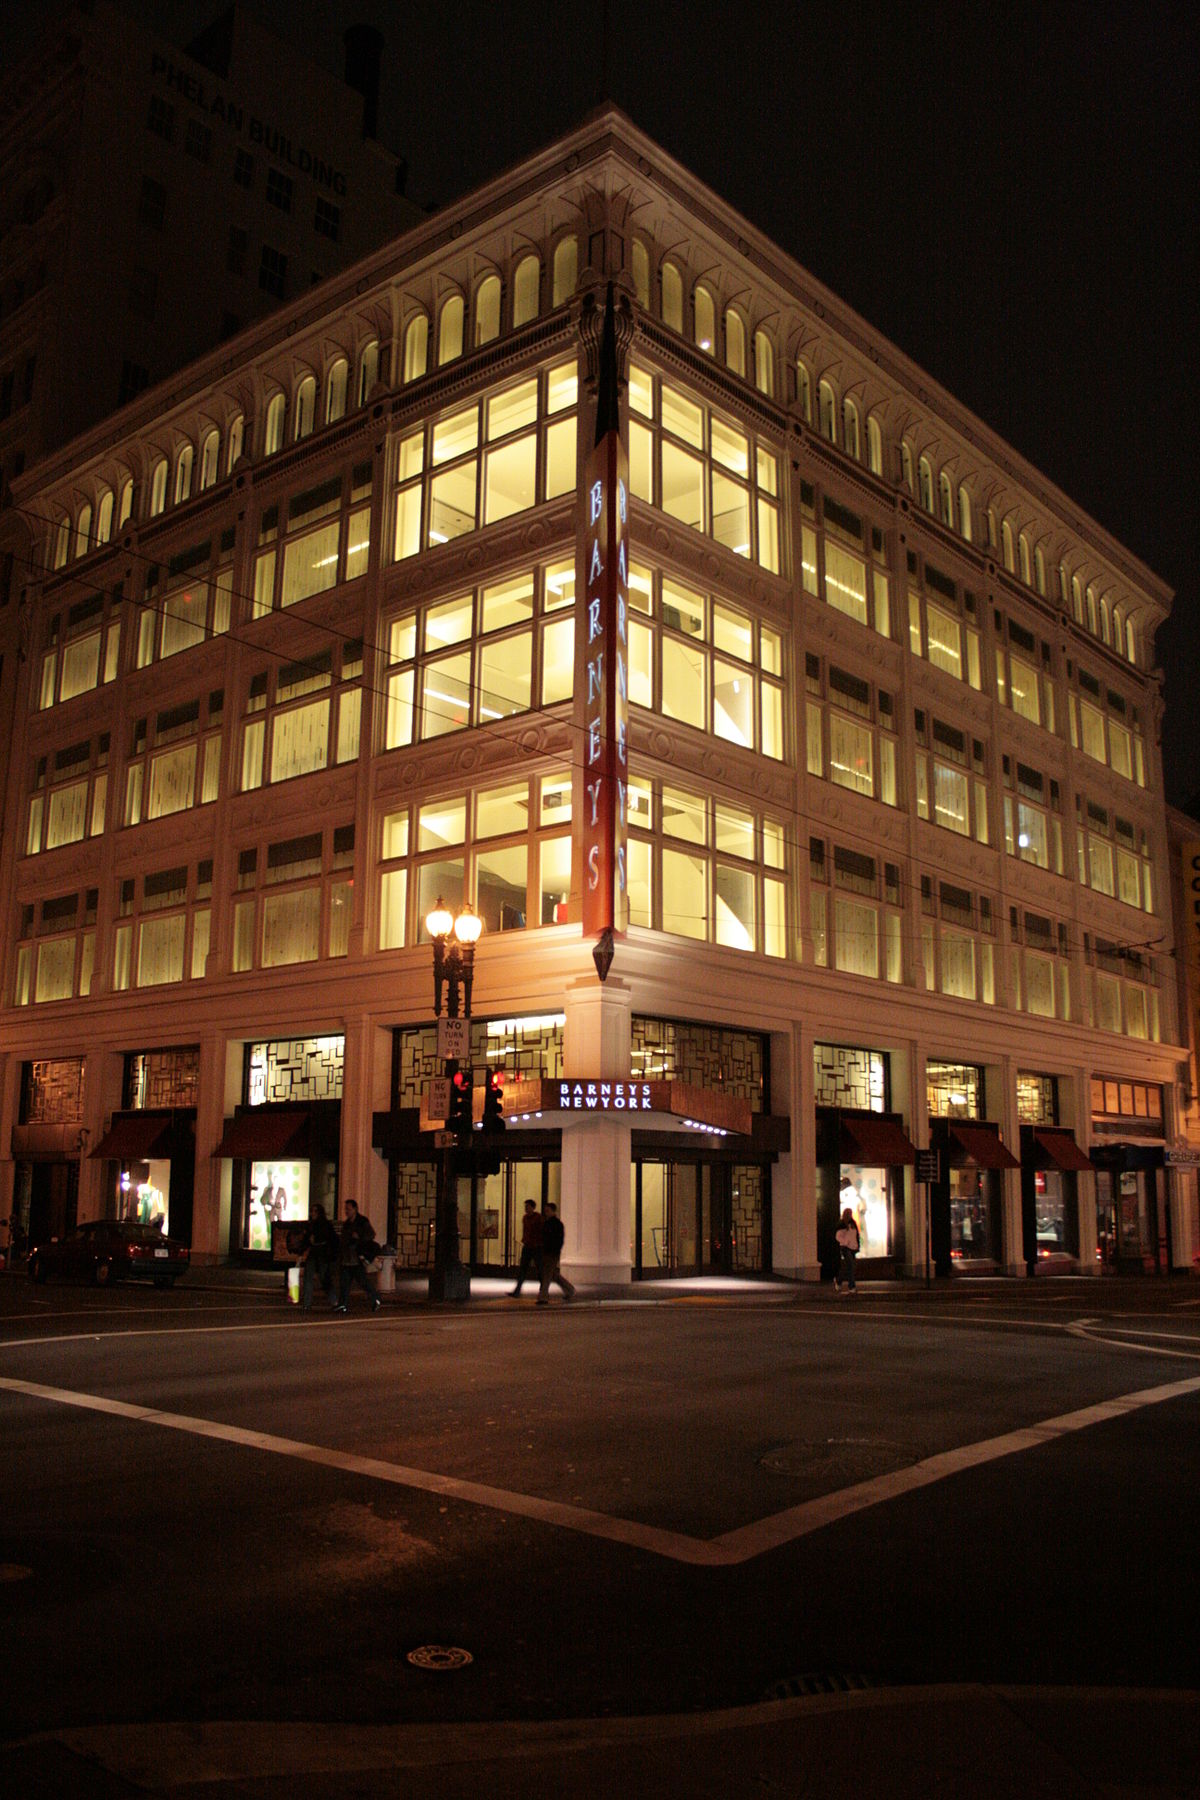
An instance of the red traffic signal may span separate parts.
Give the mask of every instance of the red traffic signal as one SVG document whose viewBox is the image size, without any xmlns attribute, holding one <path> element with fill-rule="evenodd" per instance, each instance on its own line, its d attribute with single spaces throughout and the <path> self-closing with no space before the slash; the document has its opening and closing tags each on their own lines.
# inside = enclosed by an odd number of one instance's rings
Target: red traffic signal
<svg viewBox="0 0 1200 1800">
<path fill-rule="evenodd" d="M 495 1133 L 505 1131 L 505 1122 L 503 1116 L 503 1096 L 504 1076 L 501 1070 L 489 1070 L 486 1081 L 482 1125 L 484 1133 Z"/>
</svg>

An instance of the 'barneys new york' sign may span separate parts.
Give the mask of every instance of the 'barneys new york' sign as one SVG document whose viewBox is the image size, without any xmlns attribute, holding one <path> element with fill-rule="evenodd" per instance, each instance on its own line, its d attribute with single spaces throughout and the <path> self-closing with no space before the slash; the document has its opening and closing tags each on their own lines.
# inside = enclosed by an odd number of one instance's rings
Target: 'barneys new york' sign
<svg viewBox="0 0 1200 1800">
<path fill-rule="evenodd" d="M 628 458 L 617 429 L 612 430 L 593 448 L 586 469 L 585 695 L 583 842 L 583 931 L 585 938 L 609 930 L 622 934 L 628 925 L 627 847 L 627 552 L 625 534 L 627 520 Z"/>
</svg>

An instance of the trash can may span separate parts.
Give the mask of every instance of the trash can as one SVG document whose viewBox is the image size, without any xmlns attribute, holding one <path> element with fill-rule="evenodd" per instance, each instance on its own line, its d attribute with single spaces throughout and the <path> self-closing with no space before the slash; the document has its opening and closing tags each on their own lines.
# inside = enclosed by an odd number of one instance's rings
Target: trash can
<svg viewBox="0 0 1200 1800">
<path fill-rule="evenodd" d="M 379 1264 L 379 1273 L 377 1281 L 377 1288 L 380 1293 L 393 1293 L 395 1289 L 395 1250 L 390 1246 L 384 1246 L 380 1253 Z"/>
</svg>

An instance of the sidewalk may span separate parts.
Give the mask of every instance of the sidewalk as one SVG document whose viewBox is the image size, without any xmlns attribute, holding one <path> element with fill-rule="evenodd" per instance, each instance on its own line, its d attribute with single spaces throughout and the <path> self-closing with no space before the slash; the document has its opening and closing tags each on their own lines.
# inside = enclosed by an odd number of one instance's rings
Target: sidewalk
<svg viewBox="0 0 1200 1800">
<path fill-rule="evenodd" d="M 523 1800 L 546 1793 L 567 1800 L 627 1795 L 633 1800 L 727 1800 L 774 1795 L 819 1800 L 929 1800 L 1192 1800 L 1200 1758 L 1200 1696 L 1159 1691 L 961 1686 L 819 1695 L 713 1714 L 501 1724 L 369 1725 L 256 1722 L 111 1726 L 56 1732 L 13 1746 L 0 1760 L 8 1792 L 71 1796 L 71 1800 L 119 1800 L 123 1796 L 187 1796 L 189 1800 L 293 1800 L 296 1794 L 321 1800 L 351 1793 L 366 1800 L 419 1792 L 424 1800 Z"/>
</svg>

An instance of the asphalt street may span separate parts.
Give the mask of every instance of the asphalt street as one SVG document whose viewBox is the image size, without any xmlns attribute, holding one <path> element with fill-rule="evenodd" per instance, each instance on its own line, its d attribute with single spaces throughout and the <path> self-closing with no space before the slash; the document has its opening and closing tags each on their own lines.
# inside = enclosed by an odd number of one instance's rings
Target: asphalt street
<svg viewBox="0 0 1200 1800">
<path fill-rule="evenodd" d="M 648 1746 L 706 1737 L 701 1763 L 715 1781 L 725 1753 L 751 1792 L 839 1793 L 856 1759 L 829 1757 L 829 1744 L 915 1736 L 945 1775 L 971 1746 L 966 1786 L 904 1786 L 896 1770 L 874 1792 L 984 1792 L 977 1764 L 995 1735 L 1008 1740 L 1014 1783 L 1052 1715 L 1078 1749 L 1052 1791 L 1088 1793 L 1087 1758 L 1109 1734 L 1104 1780 L 1124 1769 L 1142 1793 L 1193 1792 L 1199 1664 L 1200 1289 L 1195 1282 L 1084 1282 L 865 1288 L 852 1301 L 814 1290 L 664 1287 L 538 1310 L 478 1281 L 469 1307 L 435 1308 L 403 1289 L 373 1318 L 357 1300 L 348 1319 L 296 1315 L 275 1281 L 200 1271 L 171 1294 L 0 1281 L 0 1585 L 9 1645 L 0 1716 L 12 1770 L 46 1790 L 57 1757 L 66 1793 L 84 1791 L 78 1756 L 108 1793 L 188 1790 L 266 1791 L 272 1773 L 320 1794 L 325 1762 L 356 1770 L 360 1793 L 410 1791 L 371 1783 L 442 1731 L 457 1749 L 426 1754 L 420 1792 L 468 1792 L 472 1770 L 495 1763 L 489 1792 L 533 1792 L 518 1752 L 565 1758 L 558 1790 L 601 1762 L 588 1733 L 644 1771 L 621 1791 L 716 1792 L 682 1751 L 650 1785 Z M 776 1786 L 768 1749 L 782 1728 L 819 1746 L 808 1787 Z M 259 1747 L 224 1760 L 232 1732 L 254 1729 Z M 748 1730 L 763 1767 L 754 1786 L 738 1740 Z"/>
</svg>

